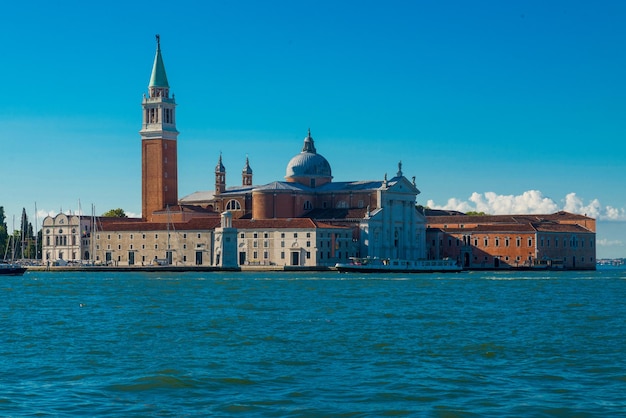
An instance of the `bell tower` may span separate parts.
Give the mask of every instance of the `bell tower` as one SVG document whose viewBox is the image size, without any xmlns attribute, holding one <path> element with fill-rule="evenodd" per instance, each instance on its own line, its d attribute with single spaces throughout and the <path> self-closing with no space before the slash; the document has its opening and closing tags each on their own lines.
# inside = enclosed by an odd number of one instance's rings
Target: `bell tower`
<svg viewBox="0 0 626 418">
<path fill-rule="evenodd" d="M 144 95 L 142 103 L 143 113 L 142 128 L 140 132 L 142 140 L 142 218 L 150 222 L 155 211 L 163 210 L 169 206 L 177 205 L 178 201 L 177 180 L 177 138 L 179 133 L 176 129 L 175 100 L 174 96 L 170 97 L 170 90 L 160 49 L 160 36 L 156 34 L 156 53 L 148 89 L 148 96 Z"/>
</svg>

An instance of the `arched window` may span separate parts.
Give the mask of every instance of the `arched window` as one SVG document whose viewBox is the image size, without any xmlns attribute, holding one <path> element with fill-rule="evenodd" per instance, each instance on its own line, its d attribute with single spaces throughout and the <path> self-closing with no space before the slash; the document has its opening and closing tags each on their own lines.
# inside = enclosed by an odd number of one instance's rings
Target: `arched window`
<svg viewBox="0 0 626 418">
<path fill-rule="evenodd" d="M 226 206 L 226 210 L 241 210 L 241 206 L 239 202 L 238 201 L 233 199 L 233 200 L 228 201 L 227 205 Z"/>
</svg>

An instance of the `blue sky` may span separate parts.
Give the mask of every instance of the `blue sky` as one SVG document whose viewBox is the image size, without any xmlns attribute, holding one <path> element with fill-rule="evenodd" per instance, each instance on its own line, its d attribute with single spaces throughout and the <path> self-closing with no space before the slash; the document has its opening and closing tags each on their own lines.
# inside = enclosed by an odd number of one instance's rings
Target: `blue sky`
<svg viewBox="0 0 626 418">
<path fill-rule="evenodd" d="M 626 3 L 569 1 L 378 1 L 255 2 L 251 1 L 155 2 L 12 2 L 3 6 L 0 29 L 3 44 L 1 64 L 0 137 L 2 153 L 0 200 L 11 222 L 25 208 L 33 220 L 35 204 L 42 214 L 81 209 L 88 214 L 93 203 L 98 213 L 121 206 L 129 215 L 141 212 L 141 100 L 147 88 L 155 50 L 155 34 L 159 33 L 168 79 L 178 105 L 179 196 L 213 188 L 214 169 L 221 151 L 230 186 L 239 185 L 246 155 L 254 171 L 255 185 L 283 179 L 289 158 L 298 153 L 309 127 L 319 152 L 329 160 L 336 181 L 375 179 L 394 174 L 401 159 L 406 177 L 415 176 L 419 190 L 418 203 L 434 207 L 502 213 L 544 213 L 563 209 L 598 217 L 598 257 L 626 256 L 626 25 Z"/>
</svg>

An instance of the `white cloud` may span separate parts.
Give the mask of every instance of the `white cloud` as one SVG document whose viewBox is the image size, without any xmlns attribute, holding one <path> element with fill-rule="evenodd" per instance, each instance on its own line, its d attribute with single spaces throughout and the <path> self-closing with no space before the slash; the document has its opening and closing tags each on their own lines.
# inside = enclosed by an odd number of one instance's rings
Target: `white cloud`
<svg viewBox="0 0 626 418">
<path fill-rule="evenodd" d="M 560 205 L 552 199 L 543 195 L 541 191 L 535 190 L 524 191 L 521 195 L 500 195 L 494 192 L 479 193 L 475 192 L 466 200 L 451 197 L 445 205 L 438 205 L 432 200 L 428 200 L 426 206 L 434 209 L 453 210 L 463 212 L 476 211 L 495 215 L 518 214 L 545 214 L 554 213 L 560 210 L 592 217 L 598 220 L 613 221 L 626 221 L 626 208 L 616 208 L 609 206 L 603 207 L 597 198 L 586 203 L 575 193 L 570 193 L 565 196 Z"/>
<path fill-rule="evenodd" d="M 598 246 L 609 247 L 620 247 L 624 246 L 623 241 L 619 240 L 610 240 L 605 238 L 603 239 L 599 239 L 596 241 Z"/>
</svg>

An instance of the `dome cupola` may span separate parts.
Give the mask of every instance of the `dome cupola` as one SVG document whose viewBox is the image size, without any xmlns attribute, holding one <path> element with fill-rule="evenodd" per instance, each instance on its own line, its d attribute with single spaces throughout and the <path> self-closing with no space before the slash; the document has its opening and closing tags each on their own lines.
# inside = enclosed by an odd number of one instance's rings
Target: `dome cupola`
<svg viewBox="0 0 626 418">
<path fill-rule="evenodd" d="M 296 182 L 311 187 L 316 187 L 328 183 L 332 180 L 332 174 L 330 165 L 324 157 L 316 152 L 314 142 L 309 129 L 307 137 L 304 140 L 304 144 L 301 152 L 292 158 L 289 162 L 287 166 L 285 179 L 289 182 Z"/>
</svg>

